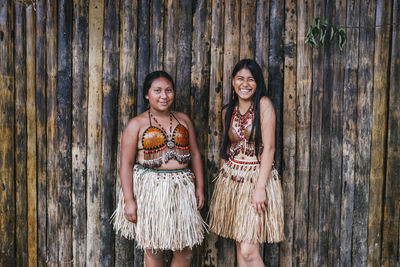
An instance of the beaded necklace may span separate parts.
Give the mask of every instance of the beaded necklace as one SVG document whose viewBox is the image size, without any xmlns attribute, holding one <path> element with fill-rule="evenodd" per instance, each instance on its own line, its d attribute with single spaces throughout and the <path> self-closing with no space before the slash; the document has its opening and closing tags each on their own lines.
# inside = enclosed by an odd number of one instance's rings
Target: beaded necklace
<svg viewBox="0 0 400 267">
<path fill-rule="evenodd" d="M 158 121 L 154 115 L 149 111 L 150 117 L 157 123 L 160 128 L 165 134 L 167 138 L 166 144 L 168 148 L 172 149 L 175 145 L 175 144 L 172 140 L 172 116 L 173 116 L 172 112 L 169 113 L 170 123 L 169 135 L 163 127 Z"/>
</svg>

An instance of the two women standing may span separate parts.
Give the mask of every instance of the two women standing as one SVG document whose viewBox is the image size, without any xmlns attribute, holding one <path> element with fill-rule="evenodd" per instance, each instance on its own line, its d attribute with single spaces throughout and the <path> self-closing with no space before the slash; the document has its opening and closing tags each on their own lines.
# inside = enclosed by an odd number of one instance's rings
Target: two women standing
<svg viewBox="0 0 400 267">
<path fill-rule="evenodd" d="M 191 259 L 191 248 L 203 241 L 205 226 L 198 210 L 204 205 L 202 163 L 196 140 L 194 128 L 190 120 L 185 114 L 170 110 L 174 97 L 174 85 L 170 76 L 165 72 L 159 71 L 148 74 L 144 84 L 144 94 L 149 103 L 150 109 L 129 121 L 122 135 L 120 176 L 122 189 L 117 209 L 114 215 L 114 226 L 122 235 L 136 240 L 139 247 L 145 249 L 145 258 L 146 266 L 162 266 L 161 250 L 171 249 L 174 255 L 171 266 L 189 266 Z M 234 68 L 232 76 L 232 100 L 222 112 L 224 128 L 221 155 L 221 168 L 215 186 L 210 209 L 210 230 L 224 237 L 236 240 L 239 266 L 263 266 L 258 247 L 261 242 L 280 242 L 283 238 L 283 214 L 282 191 L 279 178 L 273 166 L 275 143 L 275 113 L 271 102 L 266 96 L 266 89 L 261 69 L 254 60 L 245 59 L 240 61 Z M 190 159 L 193 172 L 188 168 Z"/>
</svg>

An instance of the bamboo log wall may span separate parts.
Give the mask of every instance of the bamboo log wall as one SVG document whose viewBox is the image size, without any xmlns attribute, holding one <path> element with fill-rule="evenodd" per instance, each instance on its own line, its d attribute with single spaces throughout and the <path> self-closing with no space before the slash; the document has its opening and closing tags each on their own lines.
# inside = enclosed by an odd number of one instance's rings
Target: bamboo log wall
<svg viewBox="0 0 400 267">
<path fill-rule="evenodd" d="M 255 58 L 262 68 L 277 115 L 276 163 L 282 176 L 285 202 L 285 241 L 279 244 L 263 244 L 260 249 L 265 265 L 271 266 L 400 266 L 400 77 L 400 0 L 363 1 L 359 0 L 294 1 L 270 0 L 247 1 L 243 0 L 140 0 L 136 1 L 124 0 L 36 0 L 34 6 L 11 0 L 0 0 L 0 266 L 143 266 L 143 252 L 135 248 L 135 243 L 115 235 L 109 220 L 114 209 L 120 185 L 118 174 L 121 133 L 130 118 L 146 109 L 143 97 L 143 80 L 148 72 L 161 69 L 168 71 L 177 83 L 174 109 L 188 113 L 194 122 L 205 169 L 205 193 L 208 201 L 213 191 L 213 178 L 218 170 L 221 135 L 221 109 L 229 100 L 231 85 L 230 74 L 235 63 L 242 58 Z M 235 242 L 208 233 L 203 246 L 194 249 L 193 266 L 236 266 Z M 335 39 L 313 49 L 304 43 L 307 30 L 314 17 L 325 19 L 331 24 L 345 26 L 347 42 L 342 52 Z M 201 213 L 206 219 L 209 201 Z M 170 263 L 170 253 L 165 265 Z"/>
</svg>

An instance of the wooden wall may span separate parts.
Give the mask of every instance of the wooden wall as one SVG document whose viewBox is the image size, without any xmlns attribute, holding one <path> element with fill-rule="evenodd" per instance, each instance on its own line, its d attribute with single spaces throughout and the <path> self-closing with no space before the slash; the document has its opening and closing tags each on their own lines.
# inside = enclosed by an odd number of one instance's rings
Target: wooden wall
<svg viewBox="0 0 400 267">
<path fill-rule="evenodd" d="M 277 245 L 262 245 L 261 250 L 266 266 L 393 266 L 400 264 L 400 126 L 400 0 L 321 0 L 295 1 L 271 0 L 243 1 L 237 0 L 137 0 L 37 0 L 35 6 L 25 6 L 18 1 L 0 0 L 0 266 L 143 266 L 143 252 L 134 248 L 134 243 L 114 235 L 109 219 L 115 207 L 115 196 L 119 186 L 118 171 L 119 165 L 120 135 L 129 118 L 145 110 L 142 91 L 144 76 L 151 71 L 161 69 L 168 71 L 176 81 L 175 110 L 187 112 L 194 121 L 203 158 L 206 180 L 205 190 L 208 201 L 213 190 L 212 180 L 217 171 L 221 128 L 221 107 L 227 103 L 230 91 L 230 74 L 235 63 L 245 57 L 255 58 L 262 67 L 277 114 L 277 138 L 276 161 L 281 173 L 285 195 L 285 241 Z M 195 249 L 194 266 L 236 266 L 234 242 L 208 234 L 203 246 Z M 314 50 L 304 43 L 307 30 L 314 17 L 325 18 L 329 23 L 346 26 L 347 42 L 343 51 L 339 50 L 336 39 Z M 208 203 L 202 213 L 206 218 Z"/>
</svg>

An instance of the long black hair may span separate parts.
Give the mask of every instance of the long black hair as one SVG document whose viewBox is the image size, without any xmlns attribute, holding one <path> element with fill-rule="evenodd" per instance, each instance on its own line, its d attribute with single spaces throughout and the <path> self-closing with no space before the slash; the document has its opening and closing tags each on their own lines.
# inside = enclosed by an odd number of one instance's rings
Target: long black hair
<svg viewBox="0 0 400 267">
<path fill-rule="evenodd" d="M 172 78 L 167 72 L 163 71 L 155 71 L 146 75 L 143 85 L 143 96 L 146 102 L 149 101 L 145 98 L 151 86 L 153 81 L 159 78 L 164 78 L 168 80 L 172 85 L 172 89 L 175 90 L 174 83 Z"/>
<path fill-rule="evenodd" d="M 252 141 L 254 135 L 255 147 L 255 153 L 258 159 L 259 154 L 262 141 L 261 133 L 260 114 L 260 100 L 262 96 L 267 96 L 267 91 L 264 79 L 261 68 L 255 60 L 249 59 L 241 59 L 235 66 L 232 72 L 232 80 L 240 70 L 244 69 L 248 69 L 251 73 L 256 83 L 256 90 L 252 98 L 253 105 L 254 111 L 254 117 L 249 141 Z M 226 106 L 226 112 L 224 120 L 225 120 L 225 127 L 221 150 L 220 153 L 220 157 L 224 159 L 228 159 L 227 155 L 227 151 L 229 143 L 229 139 L 228 132 L 230 124 L 232 117 L 233 111 L 238 102 L 238 98 L 237 94 L 233 94 L 234 90 L 233 84 L 231 82 L 230 102 Z"/>
</svg>

